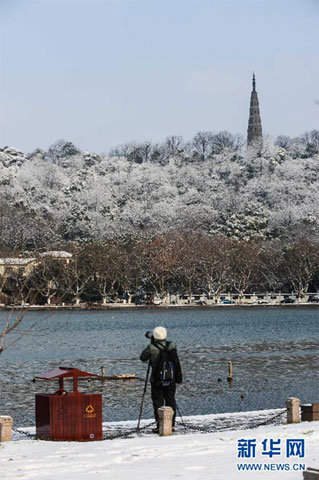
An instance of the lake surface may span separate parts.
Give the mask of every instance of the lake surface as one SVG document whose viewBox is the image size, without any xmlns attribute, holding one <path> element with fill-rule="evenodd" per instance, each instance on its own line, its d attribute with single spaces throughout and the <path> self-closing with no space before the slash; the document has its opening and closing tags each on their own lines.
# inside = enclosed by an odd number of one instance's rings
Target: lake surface
<svg viewBox="0 0 319 480">
<path fill-rule="evenodd" d="M 0 355 L 0 414 L 8 414 L 13 417 L 16 425 L 34 425 L 34 393 L 57 391 L 57 382 L 32 381 L 34 375 L 46 372 L 58 366 L 71 366 L 100 374 L 100 366 L 104 364 L 106 375 L 133 373 L 144 378 L 148 366 L 139 361 L 139 355 L 148 342 L 143 333 L 160 324 L 168 328 L 168 338 L 176 341 L 184 375 L 184 383 L 178 387 L 177 400 L 181 413 L 187 415 L 231 412 L 284 407 L 286 396 L 298 396 L 303 403 L 319 401 L 319 308 L 315 307 L 258 307 L 240 308 L 236 307 L 206 308 L 153 308 L 88 311 L 28 312 L 23 322 L 23 328 L 27 329 L 37 320 L 33 330 Z M 114 421 L 138 418 L 144 381 L 93 381 L 81 380 L 79 389 L 103 394 L 103 421 Z M 151 418 L 153 414 L 150 396 L 150 387 L 148 389 L 143 418 Z M 230 386 L 227 381 L 229 359 L 233 362 L 234 380 Z M 7 313 L 1 311 L 0 318 L 2 325 Z M 15 336 L 10 334 L 8 341 L 14 340 Z"/>
</svg>

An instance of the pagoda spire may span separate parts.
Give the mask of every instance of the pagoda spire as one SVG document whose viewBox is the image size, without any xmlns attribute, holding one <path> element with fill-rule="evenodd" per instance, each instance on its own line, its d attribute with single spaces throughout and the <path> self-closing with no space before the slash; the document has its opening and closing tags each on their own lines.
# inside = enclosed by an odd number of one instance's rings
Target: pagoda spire
<svg viewBox="0 0 319 480">
<path fill-rule="evenodd" d="M 253 88 L 253 92 L 257 91 L 256 90 L 256 85 L 255 74 L 253 71 L 253 78 L 252 82 Z"/>
<path fill-rule="evenodd" d="M 247 136 L 247 144 L 249 145 L 257 141 L 262 141 L 262 129 L 258 97 L 256 89 L 256 84 L 255 73 L 253 72 L 252 86 L 253 88 L 251 93 L 250 104 L 249 118 Z"/>
</svg>

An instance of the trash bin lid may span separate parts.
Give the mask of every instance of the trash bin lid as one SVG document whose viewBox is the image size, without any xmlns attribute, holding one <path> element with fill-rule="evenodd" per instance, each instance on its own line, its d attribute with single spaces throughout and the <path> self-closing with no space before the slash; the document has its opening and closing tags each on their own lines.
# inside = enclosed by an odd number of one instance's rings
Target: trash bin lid
<svg viewBox="0 0 319 480">
<path fill-rule="evenodd" d="M 35 377 L 33 378 L 39 379 L 50 380 L 71 377 L 69 378 L 80 377 L 97 377 L 100 375 L 92 373 L 83 371 L 76 368 L 70 367 L 66 367 L 62 366 L 57 368 L 46 373 L 42 374 L 35 375 Z"/>
</svg>

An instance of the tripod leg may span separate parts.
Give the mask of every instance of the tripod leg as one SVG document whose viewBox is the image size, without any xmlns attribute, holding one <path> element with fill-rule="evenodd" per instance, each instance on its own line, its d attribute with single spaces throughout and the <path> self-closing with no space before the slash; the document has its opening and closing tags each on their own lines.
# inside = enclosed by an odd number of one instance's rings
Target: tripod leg
<svg viewBox="0 0 319 480">
<path fill-rule="evenodd" d="M 150 370 L 151 362 L 149 361 L 146 378 L 145 381 L 143 393 L 141 403 L 139 415 L 138 422 L 136 430 L 138 432 L 140 427 L 140 423 L 142 415 L 144 404 L 145 396 L 147 388 L 148 379 Z"/>
</svg>

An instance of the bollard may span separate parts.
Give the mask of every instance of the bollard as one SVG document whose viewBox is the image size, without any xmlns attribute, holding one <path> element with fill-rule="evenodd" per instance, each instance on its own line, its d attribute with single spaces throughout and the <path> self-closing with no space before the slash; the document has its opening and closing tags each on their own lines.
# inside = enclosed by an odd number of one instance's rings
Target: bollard
<svg viewBox="0 0 319 480">
<path fill-rule="evenodd" d="M 290 397 L 286 399 L 287 415 L 287 423 L 299 423 L 300 421 L 300 411 L 299 413 L 300 405 L 300 399 L 296 397 Z"/>
<path fill-rule="evenodd" d="M 303 472 L 303 479 L 306 480 L 319 480 L 319 470 L 314 468 L 308 467 L 306 471 Z"/>
<path fill-rule="evenodd" d="M 173 409 L 170 407 L 161 407 L 158 409 L 159 421 L 159 435 L 162 436 L 167 436 L 172 434 L 172 421 L 174 413 Z"/>
<path fill-rule="evenodd" d="M 233 368 L 232 361 L 229 361 L 228 364 L 228 374 L 227 381 L 231 382 L 233 379 Z"/>
<path fill-rule="evenodd" d="M 13 419 L 9 416 L 0 416 L 0 442 L 8 441 L 12 441 L 12 431 Z"/>
</svg>

